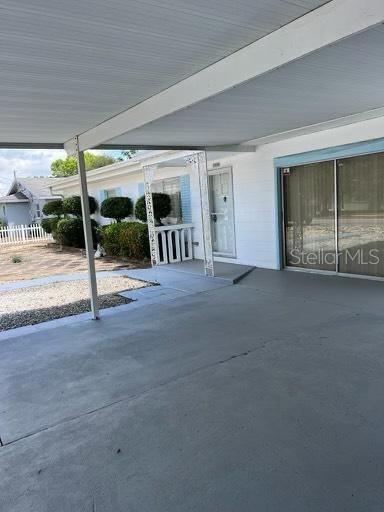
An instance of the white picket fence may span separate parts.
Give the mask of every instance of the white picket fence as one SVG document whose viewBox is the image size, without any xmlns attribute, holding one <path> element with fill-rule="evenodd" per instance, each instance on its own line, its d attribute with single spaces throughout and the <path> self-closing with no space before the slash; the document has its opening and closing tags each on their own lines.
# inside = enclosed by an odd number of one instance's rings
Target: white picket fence
<svg viewBox="0 0 384 512">
<path fill-rule="evenodd" d="M 30 226 L 22 225 L 17 225 L 4 227 L 0 227 L 0 245 L 17 244 L 26 244 L 34 242 L 43 241 L 49 241 L 53 240 L 52 236 L 44 231 L 41 225 L 35 224 Z"/>
</svg>

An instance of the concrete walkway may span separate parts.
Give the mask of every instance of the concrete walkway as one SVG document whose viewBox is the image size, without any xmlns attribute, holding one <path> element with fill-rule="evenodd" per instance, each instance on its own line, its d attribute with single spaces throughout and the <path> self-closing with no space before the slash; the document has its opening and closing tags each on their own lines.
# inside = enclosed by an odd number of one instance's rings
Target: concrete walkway
<svg viewBox="0 0 384 512">
<path fill-rule="evenodd" d="M 286 272 L 255 270 L 237 285 L 211 288 L 176 298 L 104 317 L 100 322 L 82 321 L 1 341 L 0 376 L 0 435 L 4 446 L 0 448 L 0 510 L 6 512 L 32 511 L 197 512 L 297 512 L 382 511 L 384 507 L 384 452 L 382 391 L 384 387 L 384 283 Z"/>
</svg>

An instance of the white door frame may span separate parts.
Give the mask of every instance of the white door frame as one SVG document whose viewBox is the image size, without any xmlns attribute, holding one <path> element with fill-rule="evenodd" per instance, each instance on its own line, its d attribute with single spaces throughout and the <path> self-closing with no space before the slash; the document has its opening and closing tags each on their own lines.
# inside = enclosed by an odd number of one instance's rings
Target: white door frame
<svg viewBox="0 0 384 512">
<path fill-rule="evenodd" d="M 208 176 L 220 174 L 224 172 L 228 172 L 229 176 L 229 180 L 231 191 L 232 216 L 233 243 L 233 251 L 231 254 L 218 252 L 217 251 L 213 251 L 214 256 L 231 259 L 236 259 L 237 255 L 236 248 L 236 240 L 235 217 L 234 190 L 233 181 L 233 171 L 232 166 L 228 165 L 229 166 L 225 166 L 209 169 L 208 172 Z M 211 219 L 211 205 L 210 207 L 210 221 Z M 211 195 L 211 190 L 209 190 L 209 194 Z"/>
</svg>

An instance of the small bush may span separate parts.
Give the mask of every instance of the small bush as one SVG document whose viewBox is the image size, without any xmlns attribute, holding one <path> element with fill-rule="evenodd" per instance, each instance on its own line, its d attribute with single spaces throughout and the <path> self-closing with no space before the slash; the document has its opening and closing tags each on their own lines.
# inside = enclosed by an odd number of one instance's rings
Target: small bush
<svg viewBox="0 0 384 512">
<path fill-rule="evenodd" d="M 42 211 L 44 215 L 49 216 L 55 216 L 59 217 L 63 215 L 64 214 L 63 205 L 63 200 L 61 199 L 56 199 L 58 200 L 53 200 L 46 203 L 43 207 Z"/>
<path fill-rule="evenodd" d="M 63 213 L 73 215 L 77 217 L 82 217 L 81 198 L 75 195 L 64 199 L 63 202 Z M 97 210 L 98 206 L 97 202 L 93 196 L 89 196 L 89 201 L 90 215 L 94 214 Z"/>
<path fill-rule="evenodd" d="M 136 260 L 141 260 L 150 257 L 150 249 L 148 231 L 148 225 L 137 222 L 127 222 L 125 226 L 121 231 L 119 235 L 119 239 L 121 246 L 121 255 Z"/>
<path fill-rule="evenodd" d="M 108 255 L 113 256 L 117 256 L 121 255 L 121 247 L 119 237 L 120 237 L 120 233 L 127 223 L 123 222 L 124 223 L 116 223 L 108 225 L 103 227 L 101 231 L 101 243 Z"/>
<path fill-rule="evenodd" d="M 46 217 L 48 218 L 43 218 L 41 221 L 41 225 L 42 227 L 46 233 L 55 235 L 57 229 L 57 225 L 60 219 L 57 217 Z"/>
<path fill-rule="evenodd" d="M 160 193 L 152 193 L 152 197 L 154 213 L 155 220 L 157 225 L 161 224 L 161 219 L 167 217 L 171 212 L 171 199 L 168 194 Z M 147 216 L 145 200 L 145 196 L 142 196 L 137 199 L 135 207 L 135 217 L 143 222 L 147 222 Z"/>
<path fill-rule="evenodd" d="M 132 200 L 128 197 L 112 197 L 106 199 L 102 202 L 100 212 L 103 217 L 115 219 L 118 222 L 127 217 L 131 215 L 133 210 L 133 205 Z"/>
<path fill-rule="evenodd" d="M 123 256 L 131 259 L 142 260 L 150 257 L 150 249 L 147 225 L 139 222 L 122 222 L 103 227 L 102 244 L 108 255 L 115 256 Z"/>
<path fill-rule="evenodd" d="M 56 237 L 63 245 L 76 247 L 81 248 L 85 248 L 85 243 L 83 226 L 83 222 L 81 218 L 70 218 L 68 219 L 62 219 L 58 222 L 57 226 Z M 95 220 L 91 219 L 93 239 L 93 244 L 95 248 L 98 240 L 98 235 L 97 230 L 98 228 L 98 224 Z"/>
<path fill-rule="evenodd" d="M 20 263 L 22 262 L 22 258 L 19 256 L 14 255 L 14 256 L 11 257 L 12 264 L 13 263 Z"/>
</svg>

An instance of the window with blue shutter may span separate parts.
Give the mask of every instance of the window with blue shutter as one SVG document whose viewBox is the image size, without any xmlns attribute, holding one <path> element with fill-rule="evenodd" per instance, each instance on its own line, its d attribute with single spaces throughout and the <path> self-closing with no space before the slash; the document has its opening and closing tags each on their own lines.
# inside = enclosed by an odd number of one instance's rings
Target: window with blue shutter
<svg viewBox="0 0 384 512">
<path fill-rule="evenodd" d="M 182 212 L 183 223 L 191 223 L 192 221 L 191 201 L 190 188 L 190 175 L 183 175 L 179 177 L 180 187 L 181 213 Z"/>
</svg>

